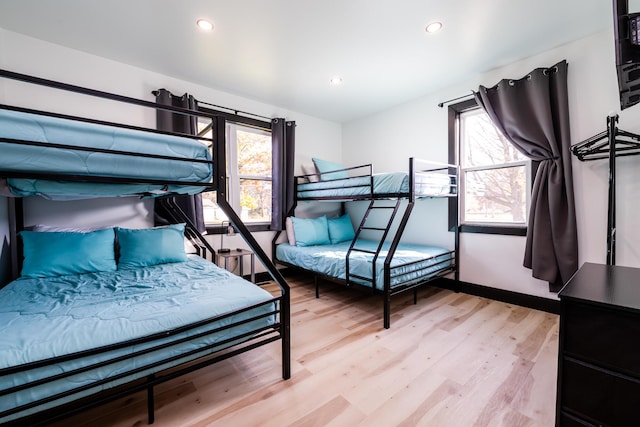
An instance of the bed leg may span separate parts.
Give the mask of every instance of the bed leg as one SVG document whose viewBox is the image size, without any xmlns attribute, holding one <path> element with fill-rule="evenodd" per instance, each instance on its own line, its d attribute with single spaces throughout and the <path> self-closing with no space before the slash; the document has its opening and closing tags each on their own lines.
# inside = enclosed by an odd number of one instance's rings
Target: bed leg
<svg viewBox="0 0 640 427">
<path fill-rule="evenodd" d="M 154 407 L 155 406 L 154 401 L 154 392 L 153 385 L 149 385 L 147 388 L 147 402 L 148 420 L 148 424 L 153 424 L 155 420 Z M 154 374 L 148 376 L 148 381 L 153 381 L 155 378 Z"/>
<path fill-rule="evenodd" d="M 415 306 L 417 304 L 418 294 L 418 289 L 416 288 L 414 288 L 413 297 L 413 302 Z"/>
<path fill-rule="evenodd" d="M 281 326 L 280 332 L 281 336 L 282 366 L 282 378 L 287 381 L 291 376 L 291 362 L 290 317 L 290 293 L 285 293 L 280 305 L 280 320 Z"/>
<path fill-rule="evenodd" d="M 384 321 L 384 328 L 389 330 L 390 326 L 390 297 L 387 293 L 384 296 L 384 307 L 383 311 Z"/>
<path fill-rule="evenodd" d="M 315 289 L 315 294 L 317 300 L 319 297 L 319 280 L 317 274 L 315 277 L 314 275 Z"/>
</svg>

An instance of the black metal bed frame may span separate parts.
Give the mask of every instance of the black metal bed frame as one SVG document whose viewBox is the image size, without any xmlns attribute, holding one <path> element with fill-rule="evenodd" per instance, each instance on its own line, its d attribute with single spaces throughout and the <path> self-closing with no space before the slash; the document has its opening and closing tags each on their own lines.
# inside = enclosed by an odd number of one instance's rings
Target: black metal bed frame
<svg viewBox="0 0 640 427">
<path fill-rule="evenodd" d="M 290 294 L 287 282 L 226 200 L 225 122 L 223 117 L 176 107 L 162 106 L 155 103 L 2 70 L 0 77 L 149 108 L 165 110 L 180 114 L 203 116 L 211 120 L 215 130 L 211 145 L 212 161 L 200 160 L 212 164 L 214 175 L 210 183 L 101 176 L 40 172 L 19 172 L 0 169 L 0 177 L 44 179 L 69 182 L 148 184 L 202 186 L 204 191 L 217 191 L 218 204 L 263 264 L 280 289 L 280 295 L 262 303 L 163 332 L 124 342 L 26 364 L 0 369 L 0 377 L 91 355 L 101 354 L 127 346 L 163 340 L 234 316 L 262 306 L 274 306 L 269 312 L 207 331 L 187 338 L 176 338 L 161 344 L 152 344 L 149 348 L 63 373 L 0 390 L 0 396 L 23 390 L 143 354 L 163 349 L 191 339 L 214 335 L 239 325 L 246 324 L 261 318 L 274 316 L 274 323 L 206 346 L 123 372 L 118 375 L 32 402 L 0 413 L 0 419 L 66 397 L 172 362 L 178 363 L 173 367 L 160 369 L 143 380 L 138 379 L 121 386 L 41 411 L 8 423 L 22 425 L 38 425 L 52 422 L 141 390 L 147 390 L 148 423 L 154 422 L 154 386 L 190 372 L 281 339 L 282 361 L 282 377 L 286 380 L 291 376 L 290 351 Z M 206 259 L 214 257 L 215 251 L 169 194 L 159 198 L 172 222 L 186 222 L 185 234 L 192 242 L 199 255 Z M 23 229 L 23 206 L 21 199 L 9 198 L 9 221 L 11 245 L 11 261 L 14 278 L 19 274 L 21 257 L 18 232 Z M 105 125 L 198 139 L 203 138 L 128 125 L 9 106 L 0 105 L 3 108 Z M 159 156 L 147 153 L 85 148 L 60 144 L 48 145 L 49 147 L 110 153 L 123 156 L 152 157 L 169 160 L 192 162 L 197 160 L 168 156 Z M 0 143 L 41 145 L 37 142 L 0 138 Z M 177 362 L 184 357 L 193 357 L 187 362 Z"/>
<path fill-rule="evenodd" d="M 417 303 L 417 289 L 435 280 L 453 273 L 455 281 L 459 283 L 459 223 L 456 214 L 456 222 L 452 230 L 454 234 L 454 250 L 435 256 L 391 267 L 391 263 L 417 200 L 429 198 L 452 198 L 458 212 L 458 188 L 459 170 L 456 165 L 435 163 L 409 158 L 409 191 L 401 193 L 374 193 L 372 168 L 371 164 L 362 165 L 324 173 L 351 171 L 366 169 L 366 173 L 330 181 L 336 181 L 336 187 L 323 187 L 324 190 L 331 190 L 349 188 L 366 188 L 366 194 L 349 197 L 341 196 L 298 197 L 297 185 L 316 174 L 304 175 L 296 177 L 296 200 L 288 215 L 293 215 L 299 201 L 355 201 L 397 199 L 407 199 L 407 205 L 403 212 L 397 229 L 391 240 L 390 246 L 384 261 L 383 272 L 384 281 L 382 289 L 376 288 L 376 263 L 390 227 L 387 227 L 373 256 L 373 271 L 372 278 L 357 277 L 355 278 L 372 282 L 370 287 L 351 280 L 349 272 L 349 256 L 366 221 L 366 213 L 345 257 L 346 269 L 346 279 L 336 278 L 276 259 L 276 248 L 281 232 L 276 233 L 272 241 L 273 263 L 314 275 L 316 298 L 319 298 L 319 279 L 325 280 L 361 290 L 383 295 L 383 325 L 386 330 L 391 326 L 391 297 L 412 290 L 414 291 L 414 304 Z M 450 180 L 448 195 L 422 195 L 417 191 L 416 175 L 420 173 L 439 171 L 446 170 Z M 392 286 L 391 279 L 396 277 L 413 273 L 397 273 L 400 269 L 434 260 L 440 257 L 444 259 L 426 265 L 418 270 L 428 269 L 438 265 L 443 267 L 438 271 Z M 348 186 L 341 184 L 351 179 L 368 177 L 368 184 Z M 417 169 L 416 164 L 421 162 L 436 165 L 433 169 Z M 394 209 L 398 211 L 398 203 Z"/>
</svg>

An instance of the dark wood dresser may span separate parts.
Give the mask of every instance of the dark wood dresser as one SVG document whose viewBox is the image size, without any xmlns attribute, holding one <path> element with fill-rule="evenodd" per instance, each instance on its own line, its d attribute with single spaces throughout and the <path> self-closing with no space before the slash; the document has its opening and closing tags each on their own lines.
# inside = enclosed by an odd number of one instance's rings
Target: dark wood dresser
<svg viewBox="0 0 640 427">
<path fill-rule="evenodd" d="M 559 294 L 561 302 L 556 426 L 640 426 L 640 269 L 589 263 L 585 263 Z"/>
</svg>

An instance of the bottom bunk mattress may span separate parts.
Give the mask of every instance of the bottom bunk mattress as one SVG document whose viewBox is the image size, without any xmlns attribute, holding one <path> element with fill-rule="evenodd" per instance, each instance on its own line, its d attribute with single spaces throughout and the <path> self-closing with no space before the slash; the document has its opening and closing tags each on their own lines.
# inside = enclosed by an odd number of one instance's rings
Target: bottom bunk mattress
<svg viewBox="0 0 640 427">
<path fill-rule="evenodd" d="M 400 244 L 397 249 L 390 265 L 391 269 L 390 282 L 392 288 L 429 279 L 453 267 L 453 251 L 441 247 L 413 244 Z M 346 255 L 351 243 L 347 241 L 331 245 L 301 246 L 291 245 L 287 243 L 279 244 L 276 249 L 276 260 L 331 277 L 346 280 Z M 349 259 L 351 275 L 373 278 L 373 254 L 362 252 L 352 252 Z M 384 289 L 384 263 L 391 243 L 384 244 L 376 263 L 375 284 L 370 281 L 363 280 L 351 277 L 352 281 L 365 286 L 374 286 L 379 290 Z M 363 239 L 359 239 L 355 247 L 362 250 L 375 251 L 379 243 Z"/>
<path fill-rule="evenodd" d="M 276 322 L 276 302 L 271 294 L 255 285 L 197 256 L 190 256 L 186 262 L 170 263 L 130 270 L 61 276 L 38 279 L 17 279 L 0 290 L 0 424 L 14 418 L 20 417 L 151 374 L 249 339 L 256 331 L 270 329 Z M 11 367 L 125 342 L 151 335 L 157 336 L 153 342 L 131 344 L 105 352 L 13 373 Z M 76 373 L 69 377 L 9 393 L 21 384 L 119 357 L 122 361 Z M 83 388 L 83 392 L 3 418 L 2 412 L 78 387 Z M 252 308 L 185 331 L 178 328 L 223 315 L 248 307 Z M 170 343 L 165 349 L 149 350 L 153 346 Z M 130 356 L 133 352 L 148 349 L 146 354 Z M 93 386 L 96 381 L 106 381 L 101 386 Z M 159 364 L 151 369 L 145 365 Z"/>
</svg>

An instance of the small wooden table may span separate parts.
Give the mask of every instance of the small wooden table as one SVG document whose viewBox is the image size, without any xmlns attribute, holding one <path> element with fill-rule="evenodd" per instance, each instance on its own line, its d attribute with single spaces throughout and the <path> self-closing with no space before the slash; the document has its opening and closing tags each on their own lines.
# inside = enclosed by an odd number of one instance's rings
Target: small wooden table
<svg viewBox="0 0 640 427">
<path fill-rule="evenodd" d="M 243 249 L 232 249 L 228 252 L 216 252 L 216 264 L 218 264 L 222 258 L 224 261 L 224 268 L 228 270 L 228 262 L 230 258 L 237 258 L 239 265 L 239 275 L 243 277 L 243 256 L 250 256 L 250 264 L 251 268 L 250 273 L 250 281 L 255 284 L 255 256 L 254 252 L 249 250 Z"/>
</svg>

